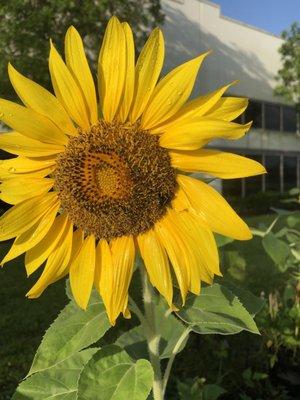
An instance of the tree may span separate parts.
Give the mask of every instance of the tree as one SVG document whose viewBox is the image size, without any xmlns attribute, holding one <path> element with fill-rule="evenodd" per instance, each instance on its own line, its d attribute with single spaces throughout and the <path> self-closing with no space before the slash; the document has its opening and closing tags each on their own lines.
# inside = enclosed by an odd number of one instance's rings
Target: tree
<svg viewBox="0 0 300 400">
<path fill-rule="evenodd" d="M 278 72 L 277 78 L 278 85 L 275 89 L 275 94 L 279 95 L 295 105 L 298 118 L 298 129 L 299 131 L 300 119 L 300 28 L 297 22 L 294 22 L 288 30 L 282 32 L 282 37 L 284 41 L 279 50 L 282 62 L 282 68 Z"/>
<path fill-rule="evenodd" d="M 19 71 L 46 87 L 50 88 L 50 80 L 47 68 L 47 63 L 49 51 L 49 43 L 50 37 L 61 52 L 62 51 L 63 37 L 68 27 L 73 24 L 83 36 L 87 53 L 94 71 L 96 66 L 98 52 L 106 24 L 111 15 L 117 15 L 122 21 L 127 20 L 133 28 L 138 49 L 140 47 L 148 33 L 156 25 L 162 22 L 163 18 L 159 0 L 10 0 L 0 0 L 0 74 L 1 78 L 0 89 L 0 97 L 14 98 L 14 93 L 7 77 L 7 65 L 10 61 Z"/>
</svg>

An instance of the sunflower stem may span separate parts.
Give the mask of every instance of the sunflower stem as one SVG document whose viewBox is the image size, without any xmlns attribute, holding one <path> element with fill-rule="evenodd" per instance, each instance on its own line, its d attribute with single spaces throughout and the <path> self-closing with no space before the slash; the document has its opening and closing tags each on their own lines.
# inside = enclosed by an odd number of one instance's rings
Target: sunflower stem
<svg viewBox="0 0 300 400">
<path fill-rule="evenodd" d="M 191 329 L 190 328 L 186 328 L 181 335 L 175 345 L 172 351 L 172 354 L 168 361 L 168 363 L 166 367 L 163 379 L 163 393 L 165 394 L 166 389 L 173 363 L 178 352 L 183 343 L 186 339 L 191 331 Z"/>
<path fill-rule="evenodd" d="M 153 396 L 154 400 L 163 400 L 164 398 L 163 384 L 161 368 L 159 353 L 160 335 L 158 330 L 157 330 L 155 318 L 155 305 L 153 301 L 153 290 L 149 282 L 145 271 L 141 268 L 142 279 L 143 287 L 143 298 L 144 304 L 145 318 L 148 324 L 143 324 L 144 334 L 147 341 L 149 356 L 151 364 L 153 368 L 154 373 L 153 392 Z"/>
</svg>

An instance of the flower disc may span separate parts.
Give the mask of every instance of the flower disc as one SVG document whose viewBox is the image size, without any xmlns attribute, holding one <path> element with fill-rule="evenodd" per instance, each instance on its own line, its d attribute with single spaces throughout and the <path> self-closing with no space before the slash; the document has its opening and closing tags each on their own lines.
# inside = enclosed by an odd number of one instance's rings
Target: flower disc
<svg viewBox="0 0 300 400">
<path fill-rule="evenodd" d="M 116 123 L 109 123 L 101 121 L 88 132 L 81 132 L 79 136 L 71 138 L 64 152 L 57 157 L 57 168 L 55 174 L 55 185 L 60 197 L 62 207 L 68 214 L 75 225 L 90 234 L 94 234 L 98 238 L 104 238 L 109 239 L 125 235 L 136 235 L 150 229 L 165 213 L 167 208 L 174 196 L 176 187 L 175 171 L 171 166 L 168 151 L 159 146 L 159 138 L 139 129 L 137 125 L 133 126 Z"/>
</svg>

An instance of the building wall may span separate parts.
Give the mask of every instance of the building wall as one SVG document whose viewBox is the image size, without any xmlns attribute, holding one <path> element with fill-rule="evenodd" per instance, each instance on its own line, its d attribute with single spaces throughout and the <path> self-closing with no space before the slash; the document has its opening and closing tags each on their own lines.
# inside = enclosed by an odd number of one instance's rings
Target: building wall
<svg viewBox="0 0 300 400">
<path fill-rule="evenodd" d="M 223 16 L 219 6 L 213 3 L 201 0 L 162 0 L 162 7 L 166 17 L 163 29 L 165 35 L 167 52 L 166 60 L 168 69 L 187 59 L 195 56 L 208 49 L 212 49 L 213 53 L 207 59 L 201 71 L 201 75 L 195 92 L 200 93 L 209 91 L 237 79 L 241 82 L 237 85 L 233 86 L 230 90 L 232 94 L 241 95 L 267 101 L 276 101 L 273 95 L 274 78 L 280 66 L 279 48 L 283 39 L 242 23 Z"/>
<path fill-rule="evenodd" d="M 262 122 L 259 128 L 252 128 L 245 137 L 237 141 L 217 140 L 211 143 L 212 147 L 222 148 L 253 157 L 264 163 L 269 172 L 267 176 L 258 179 L 257 190 L 275 190 L 285 191 L 291 185 L 300 185 L 300 136 L 296 134 L 296 130 L 288 132 L 283 129 L 283 113 L 284 101 L 274 96 L 275 77 L 281 65 L 280 56 L 278 51 L 283 39 L 272 34 L 222 15 L 220 5 L 204 0 L 162 0 L 162 7 L 166 17 L 162 28 L 165 36 L 166 44 L 166 61 L 165 72 L 185 61 L 209 49 L 213 50 L 212 54 L 206 59 L 200 73 L 192 95 L 196 96 L 213 90 L 225 84 L 238 79 L 239 83 L 230 88 L 230 95 L 247 97 L 260 103 L 262 111 Z M 265 122 L 267 118 L 266 111 L 269 103 L 281 103 L 280 110 L 281 127 L 277 130 L 270 130 Z M 247 182 L 242 182 L 242 189 L 243 195 L 247 194 Z M 242 118 L 248 121 L 247 115 Z M 252 185 L 255 192 L 256 187 Z"/>
</svg>

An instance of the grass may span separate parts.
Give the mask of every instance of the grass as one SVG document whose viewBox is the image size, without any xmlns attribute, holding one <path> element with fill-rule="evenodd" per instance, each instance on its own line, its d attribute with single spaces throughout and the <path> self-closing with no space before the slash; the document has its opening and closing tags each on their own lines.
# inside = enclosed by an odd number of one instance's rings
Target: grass
<svg viewBox="0 0 300 400">
<path fill-rule="evenodd" d="M 23 260 L 21 257 L 7 264 L 0 271 L 0 333 L 0 400 L 10 399 L 19 381 L 24 378 L 28 371 L 34 355 L 44 333 L 47 328 L 67 302 L 67 298 L 65 294 L 64 282 L 62 281 L 48 288 L 46 293 L 36 300 L 29 300 L 25 298 L 25 294 L 30 288 L 37 277 L 37 275 L 29 279 L 26 276 Z M 0 258 L 2 259 L 10 244 L 6 242 L 0 244 Z"/>
</svg>

